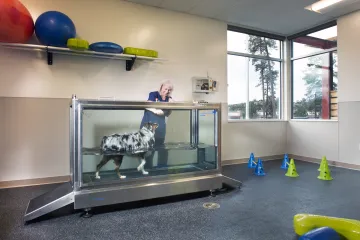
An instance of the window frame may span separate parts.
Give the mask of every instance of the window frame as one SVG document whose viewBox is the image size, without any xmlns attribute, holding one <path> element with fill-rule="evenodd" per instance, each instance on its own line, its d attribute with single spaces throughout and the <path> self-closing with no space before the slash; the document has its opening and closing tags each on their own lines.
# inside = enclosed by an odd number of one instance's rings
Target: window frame
<svg viewBox="0 0 360 240">
<path fill-rule="evenodd" d="M 227 56 L 231 55 L 234 56 L 246 57 L 250 59 L 254 58 L 255 59 L 268 60 L 272 61 L 279 62 L 280 68 L 279 75 L 280 73 L 279 82 L 280 87 L 279 94 L 279 118 L 267 119 L 229 119 L 228 105 L 228 98 L 227 101 L 227 123 L 236 122 L 269 122 L 286 121 L 285 116 L 286 115 L 284 110 L 285 100 L 285 93 L 284 89 L 285 83 L 285 61 L 286 63 L 285 56 L 285 45 L 286 37 L 284 36 L 273 34 L 241 27 L 230 25 L 228 25 L 227 32 L 231 31 L 254 36 L 263 37 L 278 41 L 281 43 L 279 44 L 280 50 L 280 54 L 279 58 L 262 56 L 260 55 L 245 53 L 241 52 L 229 51 L 227 49 Z M 246 106 L 246 111 L 250 110 Z M 250 115 L 247 111 L 246 116 Z M 227 79 L 227 87 L 228 85 L 228 77 Z"/>
<path fill-rule="evenodd" d="M 308 58 L 316 56 L 323 54 L 329 53 L 329 81 L 330 91 L 332 90 L 333 76 L 333 53 L 336 52 L 337 54 L 337 46 L 332 48 L 316 51 L 309 54 L 305 54 L 300 56 L 293 57 L 293 52 L 294 48 L 293 46 L 294 42 L 293 40 L 299 37 L 303 37 L 307 35 L 336 26 L 337 26 L 337 21 L 335 20 L 309 29 L 287 37 L 288 42 L 289 40 L 290 55 L 289 53 L 290 59 L 289 63 L 290 65 L 290 77 L 289 81 L 290 85 L 290 101 L 289 121 L 324 121 L 335 122 L 339 119 L 330 119 L 332 118 L 326 119 L 318 118 L 300 119 L 294 118 L 294 70 L 293 72 L 294 66 L 294 62 L 297 60 Z M 329 104 L 329 110 L 331 113 L 331 104 Z"/>
</svg>

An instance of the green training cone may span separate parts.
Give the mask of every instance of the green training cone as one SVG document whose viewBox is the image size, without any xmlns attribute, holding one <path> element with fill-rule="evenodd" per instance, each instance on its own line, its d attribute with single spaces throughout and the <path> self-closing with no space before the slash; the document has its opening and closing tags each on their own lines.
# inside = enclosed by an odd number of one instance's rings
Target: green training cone
<svg viewBox="0 0 360 240">
<path fill-rule="evenodd" d="M 294 159 L 291 159 L 290 162 L 287 172 L 285 175 L 285 176 L 290 177 L 299 177 L 299 175 L 296 170 L 296 165 L 295 167 Z"/>
<path fill-rule="evenodd" d="M 321 180 L 327 180 L 325 181 L 333 180 L 333 178 L 331 176 L 331 172 L 328 166 L 327 162 L 325 162 L 320 171 L 320 173 L 318 177 L 317 178 Z"/>
<path fill-rule="evenodd" d="M 322 171 L 321 170 L 326 162 L 327 165 L 327 160 L 325 156 L 323 156 L 319 167 L 318 170 L 318 171 Z"/>
</svg>

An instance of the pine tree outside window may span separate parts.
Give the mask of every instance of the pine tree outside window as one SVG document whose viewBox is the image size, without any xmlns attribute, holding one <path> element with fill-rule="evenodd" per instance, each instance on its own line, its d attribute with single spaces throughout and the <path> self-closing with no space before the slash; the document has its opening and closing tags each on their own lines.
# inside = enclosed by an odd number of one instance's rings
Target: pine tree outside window
<svg viewBox="0 0 360 240">
<path fill-rule="evenodd" d="M 283 44 L 282 40 L 262 36 L 259 34 L 254 35 L 236 31 L 228 30 L 227 36 L 228 46 L 228 58 L 227 62 L 228 68 L 228 120 L 251 120 L 282 119 L 281 103 L 282 101 L 282 92 Z"/>
</svg>

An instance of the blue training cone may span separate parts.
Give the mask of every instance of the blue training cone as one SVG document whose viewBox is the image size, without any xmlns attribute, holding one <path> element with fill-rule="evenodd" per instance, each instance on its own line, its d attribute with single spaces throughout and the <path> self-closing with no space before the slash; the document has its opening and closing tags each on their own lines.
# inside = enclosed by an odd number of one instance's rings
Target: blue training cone
<svg viewBox="0 0 360 240">
<path fill-rule="evenodd" d="M 287 154 L 285 154 L 284 157 L 282 164 L 280 168 L 283 169 L 288 169 L 289 163 L 289 159 Z"/>
<path fill-rule="evenodd" d="M 259 157 L 257 164 L 255 168 L 254 173 L 256 176 L 264 176 L 266 175 L 264 171 L 261 159 Z"/>
<path fill-rule="evenodd" d="M 256 166 L 255 157 L 254 159 L 254 154 L 252 153 L 251 152 L 250 157 L 248 163 L 248 168 L 255 168 Z"/>
</svg>

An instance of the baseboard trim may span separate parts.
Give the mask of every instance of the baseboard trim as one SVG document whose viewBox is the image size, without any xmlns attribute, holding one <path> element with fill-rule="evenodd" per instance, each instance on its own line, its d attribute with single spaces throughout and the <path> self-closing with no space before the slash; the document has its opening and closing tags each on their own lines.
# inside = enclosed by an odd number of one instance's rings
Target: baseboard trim
<svg viewBox="0 0 360 240">
<path fill-rule="evenodd" d="M 328 161 L 328 165 L 331 166 L 355 170 L 360 170 L 360 165 L 345 163 L 327 159 Z M 308 162 L 319 164 L 320 164 L 321 160 L 321 159 L 303 156 L 291 154 L 288 154 L 289 159 L 293 158 L 294 160 Z M 248 163 L 249 158 L 242 158 L 244 159 L 224 160 L 222 163 L 223 166 L 229 165 L 240 164 Z M 283 153 L 282 155 L 264 156 L 260 157 L 263 161 L 267 161 L 283 159 L 284 155 Z"/>
<path fill-rule="evenodd" d="M 0 182 L 0 189 L 11 188 L 23 187 L 30 186 L 50 184 L 61 183 L 65 182 L 70 181 L 70 176 L 59 176 L 55 177 L 51 177 L 32 179 L 18 180 L 10 181 L 6 181 Z M 328 164 L 331 166 L 355 170 L 360 170 L 360 165 L 345 163 L 340 162 L 331 160 L 328 159 Z M 311 162 L 312 163 L 320 164 L 321 159 L 291 154 L 288 154 L 289 158 L 292 158 L 299 161 Z M 243 159 L 238 159 L 226 160 L 222 161 L 222 166 L 248 163 L 248 158 L 241 158 Z M 284 154 L 279 155 L 265 156 L 255 157 L 256 159 L 260 158 L 264 161 L 278 160 L 283 158 Z"/>
<path fill-rule="evenodd" d="M 360 170 L 360 165 L 345 163 L 332 160 L 327 159 L 328 163 L 329 166 L 333 166 L 343 168 L 355 170 Z M 309 157 L 297 155 L 289 154 L 289 158 L 291 158 L 302 161 L 309 162 L 313 163 L 320 164 L 321 160 L 321 159 Z"/>
<path fill-rule="evenodd" d="M 56 177 L 37 178 L 35 179 L 26 179 L 22 180 L 6 181 L 0 182 L 0 189 L 11 188 L 23 187 L 30 186 L 41 185 L 50 184 L 61 183 L 65 182 L 70 181 L 70 176 L 58 176 Z"/>
<path fill-rule="evenodd" d="M 226 160 L 222 161 L 222 166 L 238 164 L 248 163 L 249 158 L 241 158 L 243 159 L 238 159 Z M 255 156 L 256 159 L 260 158 L 262 161 L 266 161 L 277 160 L 282 159 L 284 155 L 273 155 L 271 156 L 261 156 L 259 157 Z"/>
</svg>

